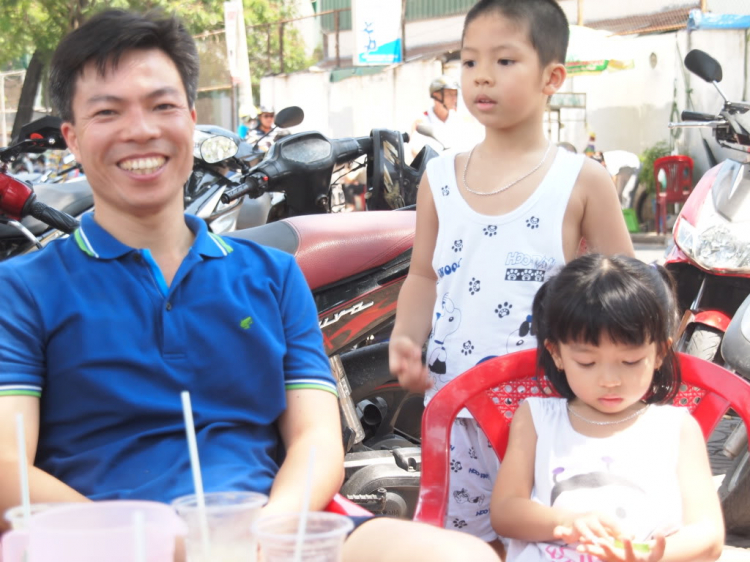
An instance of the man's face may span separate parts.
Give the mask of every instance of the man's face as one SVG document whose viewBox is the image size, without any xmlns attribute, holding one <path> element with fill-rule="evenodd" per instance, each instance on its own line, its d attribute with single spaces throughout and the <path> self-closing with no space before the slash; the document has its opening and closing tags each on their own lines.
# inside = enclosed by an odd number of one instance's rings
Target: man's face
<svg viewBox="0 0 750 562">
<path fill-rule="evenodd" d="M 92 63 L 88 64 L 76 82 L 72 105 L 75 123 L 64 122 L 62 130 L 69 147 L 83 167 L 94 194 L 97 217 L 127 214 L 141 217 L 157 213 L 173 205 L 182 209 L 183 186 L 192 170 L 193 158 L 193 131 L 196 119 L 195 110 L 189 107 L 186 92 L 177 68 L 169 57 L 160 49 L 128 51 L 123 55 L 116 68 L 108 67 L 103 77 Z"/>
<path fill-rule="evenodd" d="M 442 103 L 450 110 L 454 110 L 457 108 L 458 96 L 458 90 L 454 89 L 446 89 L 437 94 L 439 100 L 442 94 Z"/>
<path fill-rule="evenodd" d="M 274 122 L 275 114 L 266 112 L 260 114 L 260 124 L 265 130 L 269 129 L 273 126 Z"/>
</svg>

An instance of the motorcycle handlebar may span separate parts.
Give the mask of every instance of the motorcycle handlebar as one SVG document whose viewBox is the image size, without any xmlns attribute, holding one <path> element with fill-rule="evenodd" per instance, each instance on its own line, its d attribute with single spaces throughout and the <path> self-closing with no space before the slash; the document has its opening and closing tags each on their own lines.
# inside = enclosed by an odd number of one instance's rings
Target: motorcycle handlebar
<svg viewBox="0 0 750 562">
<path fill-rule="evenodd" d="M 32 196 L 24 207 L 23 214 L 31 216 L 44 223 L 52 227 L 68 234 L 72 233 L 79 226 L 79 222 L 73 217 L 63 212 L 57 210 L 37 200 L 35 196 Z"/>
<path fill-rule="evenodd" d="M 712 121 L 717 120 L 717 116 L 710 114 L 698 112 L 688 111 L 683 111 L 681 114 L 682 121 L 693 121 L 708 122 Z"/>
<path fill-rule="evenodd" d="M 268 179 L 267 177 L 261 177 L 250 175 L 245 180 L 243 183 L 235 187 L 224 192 L 221 197 L 221 202 L 227 204 L 239 198 L 252 191 L 259 189 Z"/>
</svg>

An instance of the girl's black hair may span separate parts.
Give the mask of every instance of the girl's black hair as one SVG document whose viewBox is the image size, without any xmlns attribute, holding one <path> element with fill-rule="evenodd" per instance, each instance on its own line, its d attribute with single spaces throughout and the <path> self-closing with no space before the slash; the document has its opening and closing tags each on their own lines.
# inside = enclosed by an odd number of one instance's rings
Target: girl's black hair
<svg viewBox="0 0 750 562">
<path fill-rule="evenodd" d="M 614 343 L 633 345 L 655 342 L 659 353 L 667 352 L 660 367 L 655 371 L 651 388 L 644 398 L 645 403 L 664 403 L 670 401 L 678 392 L 681 380 L 678 362 L 669 342 L 675 331 L 678 319 L 674 280 L 666 269 L 657 265 L 648 265 L 632 257 L 591 254 L 573 260 L 540 288 L 534 300 L 532 317 L 538 340 L 538 369 L 544 372 L 552 385 L 559 394 L 569 400 L 575 398 L 563 371 L 558 370 L 550 353 L 545 346 L 546 341 L 554 344 L 576 342 L 598 345 L 600 336 L 605 333 Z"/>
<path fill-rule="evenodd" d="M 537 53 L 542 67 L 552 62 L 556 62 L 564 64 L 569 40 L 569 25 L 566 15 L 556 0 L 479 0 L 468 12 L 465 19 L 462 36 L 462 40 L 470 23 L 479 17 L 494 12 L 528 28 L 529 40 Z"/>
</svg>

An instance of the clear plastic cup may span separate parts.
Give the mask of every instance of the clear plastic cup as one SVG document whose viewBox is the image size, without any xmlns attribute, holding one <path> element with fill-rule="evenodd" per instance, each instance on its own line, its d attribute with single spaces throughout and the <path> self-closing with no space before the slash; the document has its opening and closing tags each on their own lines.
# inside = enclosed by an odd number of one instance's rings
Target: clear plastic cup
<svg viewBox="0 0 750 562">
<path fill-rule="evenodd" d="M 324 512 L 310 512 L 307 516 L 306 528 L 303 540 L 301 560 L 305 562 L 340 562 L 342 559 L 343 541 L 355 526 L 350 518 L 339 514 Z M 300 513 L 293 513 L 273 516 L 259 520 L 252 528 L 259 542 L 264 562 L 288 562 L 294 560 L 300 517 Z"/>
<path fill-rule="evenodd" d="M 23 506 L 17 506 L 7 510 L 4 515 L 5 520 L 10 524 L 12 530 L 18 530 L 26 527 L 23 511 Z M 35 503 L 30 505 L 30 512 L 32 517 L 38 514 L 54 509 L 76 505 L 75 503 L 63 502 L 57 503 Z"/>
<path fill-rule="evenodd" d="M 161 562 L 173 560 L 177 537 L 185 534 L 185 525 L 169 506 L 157 502 L 141 501 L 105 501 L 75 504 L 41 512 L 32 517 L 27 528 L 11 531 L 3 536 L 2 542 L 4 562 L 112 562 L 132 562 L 136 556 L 136 547 L 134 537 L 134 515 L 138 512 L 142 513 L 144 521 L 144 534 L 147 562 Z"/>
<path fill-rule="evenodd" d="M 251 527 L 260 514 L 260 510 L 268 502 L 268 497 L 263 494 L 251 492 L 215 492 L 205 494 L 206 514 L 208 525 L 210 552 L 204 552 L 197 500 L 195 495 L 183 496 L 174 500 L 172 505 L 186 524 L 188 529 L 185 544 L 188 562 L 254 562 L 257 557 L 257 542 L 251 531 Z"/>
</svg>

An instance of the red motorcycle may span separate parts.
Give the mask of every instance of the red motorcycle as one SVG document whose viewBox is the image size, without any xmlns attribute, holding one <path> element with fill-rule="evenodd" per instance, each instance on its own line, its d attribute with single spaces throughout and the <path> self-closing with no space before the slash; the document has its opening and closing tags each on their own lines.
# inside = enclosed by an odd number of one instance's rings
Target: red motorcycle
<svg viewBox="0 0 750 562">
<path fill-rule="evenodd" d="M 722 78 L 722 68 L 718 62 L 701 50 L 693 50 L 685 57 L 685 66 L 694 74 L 715 86 L 724 100 L 724 105 L 718 115 L 690 112 L 682 112 L 682 122 L 670 123 L 669 127 L 710 128 L 719 145 L 742 153 L 746 157 L 741 160 L 727 159 L 711 169 L 701 178 L 679 214 L 673 230 L 674 246 L 666 259 L 666 266 L 677 280 L 679 305 L 683 313 L 676 344 L 677 349 L 710 361 L 723 363 L 719 348 L 730 323 L 750 291 L 750 163 L 746 159 L 750 145 L 750 104 L 729 101 L 718 85 Z M 731 459 L 747 451 L 748 436 L 746 427 L 740 422 L 725 443 L 724 452 Z M 725 509 L 725 518 L 728 528 L 747 525 L 735 520 L 739 511 Z M 741 493 L 737 488 L 730 489 L 725 485 L 721 492 L 723 502 L 727 505 L 734 502 L 733 495 Z M 732 482 L 735 463 L 725 478 L 725 483 Z"/>
</svg>

